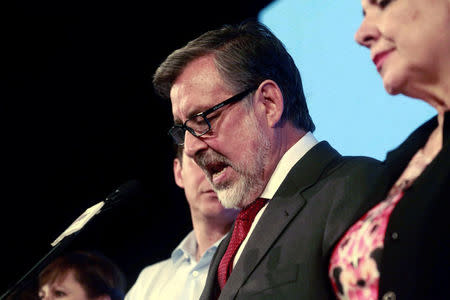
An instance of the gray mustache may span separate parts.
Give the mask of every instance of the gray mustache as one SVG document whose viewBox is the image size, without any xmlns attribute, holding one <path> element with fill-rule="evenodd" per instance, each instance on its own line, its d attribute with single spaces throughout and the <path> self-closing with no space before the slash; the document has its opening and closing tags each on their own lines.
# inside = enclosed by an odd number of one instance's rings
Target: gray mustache
<svg viewBox="0 0 450 300">
<path fill-rule="evenodd" d="M 209 151 L 200 153 L 196 155 L 194 159 L 197 164 L 203 169 L 207 169 L 207 166 L 212 164 L 223 163 L 228 165 L 232 165 L 230 161 L 222 155 L 212 150 Z"/>
</svg>

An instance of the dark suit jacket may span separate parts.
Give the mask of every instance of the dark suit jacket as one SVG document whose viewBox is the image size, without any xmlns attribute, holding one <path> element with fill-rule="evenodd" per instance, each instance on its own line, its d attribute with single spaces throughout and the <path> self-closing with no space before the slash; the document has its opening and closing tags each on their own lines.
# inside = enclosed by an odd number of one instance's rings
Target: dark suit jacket
<svg viewBox="0 0 450 300">
<path fill-rule="evenodd" d="M 387 295 L 391 295 L 391 299 L 450 299 L 450 149 L 450 112 L 446 112 L 445 116 L 443 146 L 441 151 L 406 192 L 391 214 L 386 232 L 384 249 L 381 257 L 379 299 L 388 299 Z M 381 180 L 376 189 L 378 200 L 383 200 L 389 190 L 406 167 L 412 157 L 426 142 L 431 133 L 437 127 L 437 119 L 433 118 L 418 129 L 401 145 L 395 150 L 388 154 L 384 163 L 386 168 Z"/>
<path fill-rule="evenodd" d="M 358 157 L 342 157 L 326 142 L 321 142 L 311 149 L 291 170 L 268 205 L 256 226 L 226 284 L 220 295 L 220 299 L 306 299 L 311 300 L 334 299 L 327 274 L 330 251 L 341 235 L 368 207 L 366 199 L 368 186 L 376 178 L 380 163 L 373 159 Z M 229 242 L 231 233 L 221 243 L 210 266 L 208 277 L 201 299 L 216 299 L 219 291 L 217 280 L 217 268 Z"/>
</svg>

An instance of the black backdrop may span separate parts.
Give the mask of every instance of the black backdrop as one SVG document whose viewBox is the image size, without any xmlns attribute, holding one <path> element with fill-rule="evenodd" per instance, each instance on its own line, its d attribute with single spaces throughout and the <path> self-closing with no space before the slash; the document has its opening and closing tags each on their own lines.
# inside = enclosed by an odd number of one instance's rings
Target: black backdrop
<svg viewBox="0 0 450 300">
<path fill-rule="evenodd" d="M 172 51 L 205 31 L 226 23 L 235 23 L 248 18 L 255 18 L 260 10 L 269 4 L 271 0 L 223 1 L 184 1 L 180 3 L 170 1 L 124 2 L 112 1 L 2 1 L 0 12 L 1 83 L 0 87 L 1 203 L 1 279 L 0 293 L 17 280 L 50 250 L 50 243 L 77 217 L 88 207 L 100 201 L 122 183 L 133 178 L 141 180 L 146 188 L 141 196 L 95 218 L 68 249 L 98 250 L 115 261 L 124 272 L 130 287 L 144 266 L 165 258 L 191 228 L 189 213 L 182 191 L 174 185 L 172 173 L 172 144 L 166 133 L 172 122 L 169 103 L 155 96 L 151 84 L 151 76 L 160 62 Z"/>
</svg>

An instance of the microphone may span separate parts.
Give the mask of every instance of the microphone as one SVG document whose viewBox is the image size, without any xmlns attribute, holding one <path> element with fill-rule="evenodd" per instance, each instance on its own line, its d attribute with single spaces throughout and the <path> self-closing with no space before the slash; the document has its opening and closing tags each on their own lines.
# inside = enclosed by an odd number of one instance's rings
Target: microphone
<svg viewBox="0 0 450 300">
<path fill-rule="evenodd" d="M 120 202 L 125 199 L 131 199 L 135 197 L 141 193 L 142 192 L 142 188 L 141 183 L 137 180 L 130 180 L 123 184 L 105 198 L 105 205 L 108 209 L 116 205 Z"/>
<path fill-rule="evenodd" d="M 108 210 L 117 205 L 121 201 L 125 199 L 130 199 L 136 196 L 141 190 L 140 183 L 136 180 L 130 180 L 119 187 L 113 192 L 107 196 L 105 200 L 98 203 L 94 205 L 89 208 L 81 215 L 54 241 L 50 244 L 54 247 L 66 237 L 71 235 L 79 231 L 96 215 L 100 213 Z"/>
<path fill-rule="evenodd" d="M 94 205 L 87 209 L 53 242 L 51 243 L 52 249 L 29 271 L 0 297 L 0 300 L 5 299 L 17 289 L 22 287 L 48 264 L 58 254 L 64 249 L 94 216 L 99 214 L 112 208 L 120 202 L 124 200 L 131 199 L 139 195 L 142 191 L 142 187 L 139 181 L 135 180 L 130 180 L 120 186 L 105 198 L 107 199 Z"/>
</svg>

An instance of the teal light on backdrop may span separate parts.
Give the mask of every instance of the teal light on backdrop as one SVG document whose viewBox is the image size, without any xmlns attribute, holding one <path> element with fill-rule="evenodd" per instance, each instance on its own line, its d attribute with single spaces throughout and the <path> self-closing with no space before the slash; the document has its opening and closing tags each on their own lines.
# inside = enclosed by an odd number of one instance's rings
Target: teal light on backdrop
<svg viewBox="0 0 450 300">
<path fill-rule="evenodd" d="M 361 1 L 278 0 L 266 7 L 259 15 L 259 20 L 270 28 L 283 42 L 295 61 L 300 71 L 310 112 L 316 126 L 315 136 L 320 140 L 328 140 L 342 155 L 364 155 L 384 160 L 386 152 L 397 146 L 416 128 L 435 114 L 435 110 L 425 102 L 400 95 L 390 97 L 384 89 L 382 81 L 371 60 L 369 50 L 358 45 L 354 40 L 354 34 L 362 20 Z"/>
</svg>

